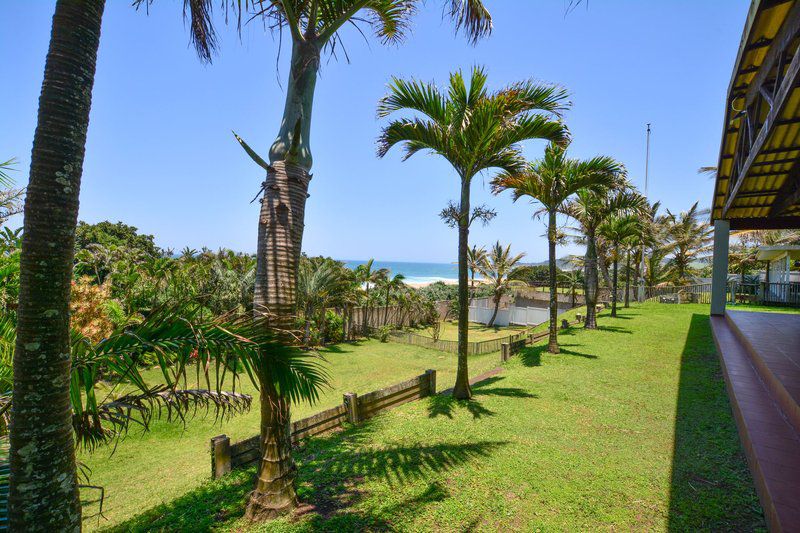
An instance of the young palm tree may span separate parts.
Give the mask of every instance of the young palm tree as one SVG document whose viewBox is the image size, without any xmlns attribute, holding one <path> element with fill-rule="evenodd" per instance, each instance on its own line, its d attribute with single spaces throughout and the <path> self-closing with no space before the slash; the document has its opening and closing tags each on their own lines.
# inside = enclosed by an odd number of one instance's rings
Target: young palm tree
<svg viewBox="0 0 800 533">
<path fill-rule="evenodd" d="M 446 158 L 460 178 L 460 201 L 457 207 L 459 291 L 458 344 L 458 370 L 453 394 L 456 399 L 469 399 L 471 395 L 468 374 L 467 352 L 468 334 L 468 236 L 470 224 L 481 211 L 470 211 L 470 187 L 473 178 L 482 171 L 498 168 L 508 173 L 519 172 L 523 165 L 518 143 L 530 139 L 545 139 L 561 143 L 567 142 L 567 130 L 558 118 L 567 105 L 566 92 L 560 88 L 527 81 L 517 83 L 491 94 L 486 87 L 487 78 L 484 69 L 475 66 L 468 86 L 460 71 L 451 74 L 447 93 L 432 84 L 394 78 L 389 87 L 389 94 L 381 100 L 378 109 L 379 118 L 401 111 L 420 113 L 422 117 L 395 120 L 385 127 L 379 140 L 378 155 L 382 158 L 394 145 L 403 144 L 405 149 L 404 160 L 425 149 Z"/>
<path fill-rule="evenodd" d="M 627 183 L 624 174 L 620 172 L 611 188 L 605 188 L 598 191 L 583 190 L 578 192 L 573 199 L 564 206 L 562 212 L 577 221 L 586 245 L 584 265 L 586 314 L 585 329 L 596 329 L 596 308 L 599 285 L 598 257 L 597 244 L 599 226 L 609 217 L 617 213 L 635 211 L 645 205 L 646 201 L 641 195 L 630 190 L 625 190 Z"/>
<path fill-rule="evenodd" d="M 584 288 L 584 280 L 577 266 L 574 266 L 572 270 L 565 270 L 560 272 L 558 277 L 561 283 L 564 284 L 571 294 L 572 306 L 575 307 L 577 300 L 577 291 Z"/>
<path fill-rule="evenodd" d="M 385 302 L 384 325 L 388 325 L 388 320 L 390 301 L 390 296 L 392 291 L 396 291 L 399 292 L 405 285 L 404 281 L 406 276 L 398 274 L 393 277 L 389 277 L 387 276 L 383 283 L 383 287 L 385 290 Z"/>
<path fill-rule="evenodd" d="M 70 406 L 69 305 L 79 193 L 104 0 L 59 0 L 56 5 L 39 103 L 39 111 L 31 158 L 30 176 L 24 210 L 24 228 L 21 261 L 18 321 L 14 367 L 13 405 L 11 409 L 9 523 L 11 530 L 76 531 L 82 526 Z"/>
<path fill-rule="evenodd" d="M 382 280 L 388 276 L 389 271 L 384 268 L 372 270 L 374 259 L 370 258 L 366 263 L 357 266 L 355 270 L 356 281 L 363 286 L 364 294 L 362 310 L 362 329 L 361 333 L 363 337 L 368 335 L 369 315 L 371 299 L 370 296 L 370 289 L 378 284 Z"/>
<path fill-rule="evenodd" d="M 475 274 L 480 272 L 481 265 L 486 261 L 487 255 L 487 250 L 483 247 L 478 248 L 477 245 L 473 245 L 468 251 L 467 263 L 470 275 L 470 299 L 474 297 L 475 291 L 474 292 Z"/>
<path fill-rule="evenodd" d="M 488 324 L 489 328 L 493 326 L 497 315 L 502 297 L 510 291 L 514 286 L 525 286 L 525 283 L 517 280 L 510 279 L 509 275 L 519 262 L 524 258 L 525 254 L 521 253 L 515 256 L 511 256 L 510 251 L 510 244 L 504 248 L 498 241 L 487 254 L 480 266 L 480 271 L 487 279 L 493 295 L 494 309 L 492 316 Z"/>
<path fill-rule="evenodd" d="M 705 220 L 709 210 L 699 210 L 697 201 L 689 210 L 675 214 L 667 210 L 668 224 L 667 235 L 672 248 L 672 256 L 668 262 L 675 283 L 686 283 L 693 262 L 705 259 L 710 254 L 710 245 L 713 239 L 713 229 Z"/>
<path fill-rule="evenodd" d="M 521 172 L 507 173 L 496 178 L 492 185 L 496 194 L 511 189 L 514 202 L 523 197 L 527 197 L 543 206 L 534 214 L 537 218 L 543 214 L 547 215 L 550 299 L 549 307 L 550 315 L 548 352 L 559 353 L 557 337 L 557 293 L 556 244 L 558 239 L 557 214 L 563 211 L 568 201 L 580 191 L 598 191 L 617 185 L 620 176 L 624 174 L 624 167 L 610 157 L 600 156 L 587 160 L 568 159 L 565 147 L 551 143 L 545 151 L 544 158 L 531 163 Z"/>
<path fill-rule="evenodd" d="M 311 325 L 317 313 L 323 314 L 319 319 L 320 329 L 324 328 L 325 314 L 325 309 L 335 301 L 343 299 L 350 285 L 349 281 L 343 274 L 343 268 L 337 263 L 331 260 L 314 260 L 303 258 L 300 264 L 298 280 L 298 298 L 299 306 L 303 311 L 305 326 L 303 338 L 304 344 L 308 345 L 311 338 Z M 325 332 L 320 330 L 321 335 Z"/>
<path fill-rule="evenodd" d="M 607 219 L 598 229 L 599 234 L 607 240 L 611 247 L 612 271 L 611 302 L 612 304 L 611 313 L 612 318 L 617 316 L 618 288 L 618 266 L 621 255 L 621 247 L 624 243 L 639 237 L 640 232 L 639 218 L 634 215 L 629 215 L 625 216 L 613 216 Z"/>
</svg>

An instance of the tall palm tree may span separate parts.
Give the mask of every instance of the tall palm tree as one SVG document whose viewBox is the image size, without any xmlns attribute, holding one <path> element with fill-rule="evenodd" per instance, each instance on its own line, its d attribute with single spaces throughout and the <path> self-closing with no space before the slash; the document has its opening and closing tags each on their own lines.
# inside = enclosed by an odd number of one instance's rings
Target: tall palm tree
<svg viewBox="0 0 800 533">
<path fill-rule="evenodd" d="M 601 156 L 586 160 L 569 159 L 565 147 L 552 143 L 546 148 L 544 157 L 531 163 L 521 172 L 507 173 L 496 178 L 493 185 L 495 193 L 511 189 L 514 202 L 523 197 L 528 197 L 533 202 L 538 202 L 542 207 L 534 213 L 537 218 L 543 214 L 547 214 L 547 223 L 550 299 L 549 305 L 550 317 L 548 351 L 552 353 L 559 353 L 557 337 L 557 291 L 556 244 L 558 239 L 557 214 L 563 210 L 569 200 L 580 191 L 599 191 L 616 185 L 620 175 L 624 175 L 624 168 L 621 164 L 609 157 Z"/>
<path fill-rule="evenodd" d="M 370 289 L 376 286 L 380 281 L 388 276 L 389 271 L 385 268 L 373 269 L 374 259 L 372 258 L 365 263 L 357 266 L 355 270 L 356 281 L 363 286 L 364 296 L 361 317 L 362 315 L 362 333 L 363 337 L 368 335 L 369 314 L 371 301 L 370 296 Z"/>
<path fill-rule="evenodd" d="M 400 291 L 405 285 L 404 281 L 406 277 L 402 274 L 397 274 L 392 277 L 387 276 L 383 283 L 383 287 L 386 291 L 385 296 L 385 302 L 384 325 L 388 325 L 388 320 L 390 301 L 390 296 L 392 291 Z"/>
<path fill-rule="evenodd" d="M 268 26 L 290 36 L 292 47 L 283 115 L 277 135 L 265 160 L 238 135 L 233 134 L 245 151 L 267 174 L 261 189 L 264 193 L 258 222 L 257 257 L 254 296 L 254 312 L 270 312 L 279 328 L 289 328 L 297 309 L 296 288 L 304 225 L 304 217 L 313 160 L 310 145 L 313 99 L 323 53 L 335 54 L 342 44 L 341 28 L 352 24 L 364 35 L 364 29 L 372 32 L 384 44 L 400 43 L 406 36 L 421 0 L 222 0 L 223 11 L 234 10 L 239 28 L 245 18 L 259 18 Z M 264 432 L 264 449 L 274 446 L 281 450 L 280 456 L 286 459 L 274 472 L 273 478 L 260 474 L 257 489 L 251 494 L 246 516 L 252 520 L 268 519 L 289 511 L 297 504 L 294 489 L 294 470 L 291 466 L 291 442 L 277 442 Z M 218 44 L 212 13 L 216 0 L 184 0 L 184 7 L 190 21 L 191 39 L 201 59 L 210 62 Z M 448 0 L 445 12 L 453 22 L 457 32 L 463 32 L 472 43 L 491 33 L 493 19 L 481 0 Z M 272 424 L 290 424 L 289 404 L 275 397 L 267 404 L 275 407 L 262 424 L 262 432 Z M 150 5 L 153 0 L 135 0 L 135 6 Z M 261 387 L 262 396 L 271 392 L 272 387 Z"/>
<path fill-rule="evenodd" d="M 710 245 L 713 239 L 713 229 L 706 220 L 709 210 L 698 208 L 697 201 L 689 210 L 678 213 L 673 213 L 667 210 L 668 223 L 667 236 L 672 247 L 672 256 L 668 261 L 674 281 L 678 283 L 686 282 L 693 262 L 700 261 L 707 258 L 711 249 Z"/>
<path fill-rule="evenodd" d="M 487 254 L 480 266 L 480 271 L 482 275 L 486 276 L 488 283 L 492 290 L 494 306 L 494 311 L 488 324 L 489 328 L 493 326 L 497 315 L 502 297 L 510 291 L 514 286 L 526 286 L 524 282 L 512 279 L 508 276 L 511 272 L 524 257 L 525 253 L 522 253 L 512 256 L 510 252 L 510 244 L 504 248 L 498 240 Z"/>
<path fill-rule="evenodd" d="M 13 404 L 11 410 L 9 524 L 14 531 L 71 531 L 81 529 L 81 517 L 70 405 L 70 364 L 69 299 L 80 186 L 104 0 L 59 0 L 56 4 L 39 103 L 38 121 L 32 149 L 30 175 L 24 210 L 24 229 L 21 260 L 20 288 L 14 369 Z"/>
<path fill-rule="evenodd" d="M 446 93 L 433 84 L 394 78 L 389 86 L 389 94 L 381 100 L 378 109 L 379 118 L 404 110 L 422 115 L 393 121 L 384 128 L 379 140 L 378 155 L 383 158 L 394 145 L 404 144 L 404 160 L 425 149 L 446 158 L 460 178 L 460 201 L 454 214 L 458 232 L 459 307 L 458 328 L 458 368 L 453 394 L 456 399 L 469 399 L 471 395 L 468 374 L 467 352 L 468 342 L 468 236 L 470 224 L 480 215 L 481 210 L 470 211 L 470 188 L 472 179 L 482 171 L 498 168 L 508 173 L 519 172 L 524 164 L 518 144 L 529 139 L 544 139 L 565 143 L 569 135 L 558 115 L 568 106 L 564 89 L 528 81 L 517 83 L 491 94 L 486 87 L 487 77 L 483 68 L 475 66 L 468 86 L 460 70 L 451 74 Z"/>
<path fill-rule="evenodd" d="M 474 289 L 475 281 L 475 275 L 480 272 L 481 265 L 486 261 L 487 255 L 487 250 L 483 247 L 477 247 L 477 245 L 473 245 L 468 251 L 467 263 L 470 275 L 470 298 L 473 298 L 475 293 Z"/>
<path fill-rule="evenodd" d="M 635 211 L 645 205 L 646 201 L 641 195 L 629 189 L 623 171 L 616 175 L 613 186 L 596 191 L 584 190 L 578 192 L 573 200 L 564 205 L 562 212 L 577 221 L 586 245 L 584 265 L 586 314 L 585 329 L 596 329 L 596 308 L 599 285 L 598 252 L 597 248 L 598 228 L 607 218 L 617 213 L 629 211 Z"/>
<path fill-rule="evenodd" d="M 609 218 L 598 228 L 598 232 L 607 240 L 611 248 L 612 270 L 611 303 L 612 303 L 611 316 L 616 318 L 617 314 L 618 290 L 618 272 L 619 262 L 621 255 L 621 246 L 626 242 L 638 237 L 640 235 L 639 218 L 634 215 L 628 215 L 626 216 L 613 216 Z"/>
</svg>

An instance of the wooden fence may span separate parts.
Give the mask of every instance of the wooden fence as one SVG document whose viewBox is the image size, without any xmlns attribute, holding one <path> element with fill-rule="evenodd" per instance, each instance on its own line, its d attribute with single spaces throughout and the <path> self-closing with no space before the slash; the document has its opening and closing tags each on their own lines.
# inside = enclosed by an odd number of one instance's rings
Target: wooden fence
<svg viewBox="0 0 800 533">
<path fill-rule="evenodd" d="M 536 333 L 528 333 L 520 338 L 504 342 L 501 346 L 501 354 L 500 361 L 503 362 L 507 361 L 514 355 L 520 351 L 526 346 L 548 337 L 549 332 L 548 330 Z M 561 328 L 563 330 L 568 328 L 573 325 L 578 325 L 583 323 L 584 318 L 582 314 L 576 314 L 576 319 L 570 322 L 566 319 L 562 319 Z"/>
<path fill-rule="evenodd" d="M 294 445 L 305 438 L 324 433 L 340 427 L 346 422 L 355 424 L 402 404 L 436 394 L 436 370 L 428 370 L 423 374 L 411 379 L 383 389 L 367 393 L 360 396 L 355 393 L 344 394 L 342 404 L 303 419 L 291 423 L 291 440 Z M 260 439 L 259 435 L 234 443 L 225 434 L 211 438 L 211 468 L 212 478 L 219 478 L 233 469 L 247 466 L 256 463 L 260 458 Z"/>
<path fill-rule="evenodd" d="M 458 353 L 458 342 L 449 340 L 435 340 L 429 337 L 409 332 L 397 331 L 393 331 L 388 335 L 392 341 L 456 354 Z M 530 333 L 526 331 L 506 337 L 484 341 L 476 342 L 468 342 L 468 355 L 480 355 L 500 351 L 503 343 L 513 342 L 526 336 Z"/>
</svg>

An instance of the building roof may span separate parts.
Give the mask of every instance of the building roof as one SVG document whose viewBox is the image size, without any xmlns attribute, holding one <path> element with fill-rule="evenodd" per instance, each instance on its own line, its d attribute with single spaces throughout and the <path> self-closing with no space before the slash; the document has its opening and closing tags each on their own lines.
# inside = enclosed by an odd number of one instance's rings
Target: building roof
<svg viewBox="0 0 800 533">
<path fill-rule="evenodd" d="M 762 261 L 771 261 L 788 255 L 790 259 L 800 259 L 800 245 L 782 245 L 778 246 L 762 246 L 757 249 L 757 260 Z"/>
<path fill-rule="evenodd" d="M 729 219 L 732 229 L 769 229 L 800 227 L 800 135 L 800 92 L 797 88 L 800 75 L 800 5 L 797 0 L 752 0 L 727 95 L 725 116 L 713 203 L 712 219 Z"/>
</svg>

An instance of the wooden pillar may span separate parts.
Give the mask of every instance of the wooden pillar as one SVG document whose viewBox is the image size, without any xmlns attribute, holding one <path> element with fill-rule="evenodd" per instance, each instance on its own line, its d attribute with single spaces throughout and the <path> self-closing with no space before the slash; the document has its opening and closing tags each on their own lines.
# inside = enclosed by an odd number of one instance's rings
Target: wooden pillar
<svg viewBox="0 0 800 533">
<path fill-rule="evenodd" d="M 357 424 L 360 420 L 358 405 L 358 397 L 356 393 L 347 393 L 343 395 L 343 400 L 346 411 L 348 423 Z"/>
<path fill-rule="evenodd" d="M 711 315 L 723 316 L 725 312 L 727 287 L 728 269 L 729 239 L 730 225 L 728 220 L 718 220 L 714 221 L 713 265 L 712 274 Z"/>
<path fill-rule="evenodd" d="M 428 395 L 432 396 L 436 394 L 436 370 L 432 369 L 428 369 L 425 373 L 428 379 L 428 384 L 429 388 L 428 391 Z"/>
<path fill-rule="evenodd" d="M 231 463 L 230 440 L 225 434 L 211 438 L 211 445 L 212 473 L 212 479 L 217 479 L 231 471 Z"/>
<path fill-rule="evenodd" d="M 502 343 L 501 346 L 501 362 L 503 362 L 509 360 L 510 356 L 510 344 L 508 343 Z"/>
</svg>

